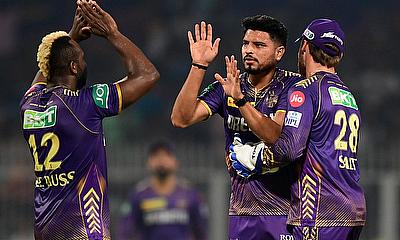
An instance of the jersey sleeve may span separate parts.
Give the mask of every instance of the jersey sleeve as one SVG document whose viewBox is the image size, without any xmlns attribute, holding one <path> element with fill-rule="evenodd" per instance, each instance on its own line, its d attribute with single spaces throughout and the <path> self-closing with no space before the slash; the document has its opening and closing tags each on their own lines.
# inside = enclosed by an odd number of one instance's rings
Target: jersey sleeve
<svg viewBox="0 0 400 240">
<path fill-rule="evenodd" d="M 200 103 L 204 105 L 208 111 L 210 116 L 216 114 L 214 113 L 222 114 L 222 107 L 224 96 L 224 91 L 222 86 L 217 80 L 206 87 L 199 96 L 198 98 L 200 102 Z"/>
<path fill-rule="evenodd" d="M 89 98 L 92 106 L 93 111 L 97 116 L 101 118 L 113 116 L 118 114 L 122 109 L 122 95 L 120 87 L 118 83 L 113 83 L 109 84 L 97 84 L 83 90 L 83 94 L 85 98 Z"/>
<path fill-rule="evenodd" d="M 313 94 L 310 88 L 296 87 L 292 87 L 288 92 L 287 104 L 288 106 L 283 129 L 281 135 L 275 144 L 266 151 L 266 157 L 269 167 L 275 167 L 285 165 L 300 158 L 304 153 L 310 133 L 316 110 L 315 108 L 318 104 L 317 94 Z"/>
</svg>

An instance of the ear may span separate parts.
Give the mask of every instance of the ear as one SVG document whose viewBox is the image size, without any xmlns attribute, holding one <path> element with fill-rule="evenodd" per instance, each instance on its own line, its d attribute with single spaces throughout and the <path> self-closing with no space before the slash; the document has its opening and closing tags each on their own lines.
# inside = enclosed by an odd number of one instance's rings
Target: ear
<svg viewBox="0 0 400 240">
<path fill-rule="evenodd" d="M 278 47 L 277 47 L 275 51 L 275 55 L 276 61 L 280 62 L 279 61 L 281 60 L 285 53 L 285 48 L 284 46 L 280 46 Z"/>
<path fill-rule="evenodd" d="M 301 48 L 301 52 L 304 53 L 307 51 L 309 51 L 309 45 L 308 41 L 304 40 L 303 39 L 303 43 Z"/>
<path fill-rule="evenodd" d="M 70 64 L 70 70 L 75 76 L 78 72 L 78 67 L 76 62 L 75 61 L 71 61 Z"/>
</svg>

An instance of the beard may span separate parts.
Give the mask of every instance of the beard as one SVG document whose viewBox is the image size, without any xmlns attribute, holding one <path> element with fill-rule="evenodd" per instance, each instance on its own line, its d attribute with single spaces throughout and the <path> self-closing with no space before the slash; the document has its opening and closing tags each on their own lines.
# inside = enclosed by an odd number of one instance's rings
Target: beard
<svg viewBox="0 0 400 240">
<path fill-rule="evenodd" d="M 170 169 L 168 169 L 164 167 L 159 167 L 155 169 L 152 172 L 153 175 L 160 181 L 164 181 L 168 176 L 172 175 L 174 171 Z"/>
<path fill-rule="evenodd" d="M 301 75 L 305 77 L 306 75 L 306 69 L 304 59 L 303 57 L 299 55 L 298 58 L 298 71 Z"/>
<path fill-rule="evenodd" d="M 87 80 L 87 67 L 86 67 L 82 70 L 84 71 L 80 70 L 78 73 L 77 84 L 77 88 L 78 90 L 83 88 L 86 84 Z"/>
<path fill-rule="evenodd" d="M 265 73 L 269 73 L 272 70 L 276 68 L 277 62 L 273 60 L 266 62 L 264 66 L 261 66 L 258 60 L 253 58 L 250 58 L 259 64 L 257 66 L 251 65 L 246 65 L 245 61 L 247 57 L 246 55 L 243 59 L 244 67 L 245 71 L 250 74 L 253 75 L 257 75 Z"/>
</svg>

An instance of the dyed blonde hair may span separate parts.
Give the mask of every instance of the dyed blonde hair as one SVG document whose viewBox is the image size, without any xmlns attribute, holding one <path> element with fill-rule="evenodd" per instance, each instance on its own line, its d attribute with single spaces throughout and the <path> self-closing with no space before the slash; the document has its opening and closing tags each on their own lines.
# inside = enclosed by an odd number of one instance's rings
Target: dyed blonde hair
<svg viewBox="0 0 400 240">
<path fill-rule="evenodd" d="M 61 37 L 70 36 L 64 31 L 58 31 L 48 34 L 42 38 L 42 41 L 38 48 L 37 57 L 38 66 L 40 70 L 44 77 L 48 79 L 50 70 L 50 65 L 49 60 L 50 62 L 50 56 L 52 45 L 54 41 Z"/>
</svg>

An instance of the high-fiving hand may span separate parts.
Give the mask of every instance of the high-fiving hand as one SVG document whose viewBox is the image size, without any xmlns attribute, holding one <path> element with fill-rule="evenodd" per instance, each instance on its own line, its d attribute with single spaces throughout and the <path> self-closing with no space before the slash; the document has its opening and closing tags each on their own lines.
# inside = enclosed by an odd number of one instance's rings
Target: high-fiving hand
<svg viewBox="0 0 400 240">
<path fill-rule="evenodd" d="M 244 97 L 244 95 L 241 91 L 240 82 L 239 75 L 240 77 L 240 70 L 237 69 L 237 61 L 233 55 L 229 58 L 228 56 L 225 57 L 226 67 L 226 71 L 227 75 L 225 80 L 219 73 L 215 73 L 215 79 L 220 82 L 223 87 L 224 90 L 227 95 L 230 96 L 236 100 L 238 100 Z"/>
<path fill-rule="evenodd" d="M 213 32 L 211 24 L 207 24 L 203 21 L 199 24 L 195 24 L 194 35 L 195 33 L 195 39 L 191 31 L 187 33 L 190 46 L 190 50 L 193 63 L 199 64 L 207 67 L 210 63 L 214 60 L 218 53 L 219 45 L 221 39 L 218 38 L 212 43 Z"/>
<path fill-rule="evenodd" d="M 101 36 L 106 38 L 112 35 L 118 31 L 118 27 L 115 21 L 112 16 L 103 10 L 95 1 L 91 0 L 78 0 L 77 3 L 83 14 L 82 14 L 91 30 L 92 33 L 96 35 Z"/>
<path fill-rule="evenodd" d="M 88 27 L 87 23 L 86 23 L 81 11 L 82 10 L 78 7 L 76 10 L 72 27 L 69 33 L 70 37 L 76 41 L 79 42 L 87 39 L 90 37 L 91 33 L 90 27 Z"/>
</svg>

